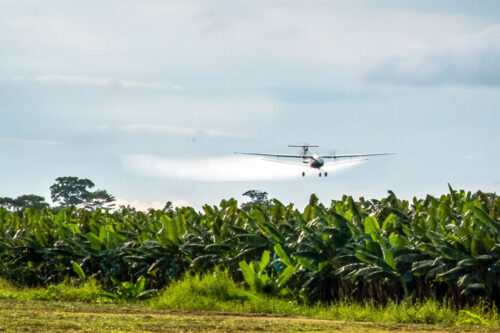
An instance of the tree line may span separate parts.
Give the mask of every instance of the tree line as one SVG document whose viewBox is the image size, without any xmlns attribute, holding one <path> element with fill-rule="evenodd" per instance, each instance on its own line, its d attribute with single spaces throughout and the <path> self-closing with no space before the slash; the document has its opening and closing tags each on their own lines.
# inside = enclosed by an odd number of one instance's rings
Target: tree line
<svg viewBox="0 0 500 333">
<path fill-rule="evenodd" d="M 110 194 L 105 190 L 99 189 L 91 191 L 95 186 L 93 182 L 86 178 L 81 178 L 70 176 L 56 178 L 55 183 L 50 186 L 51 199 L 56 206 L 52 208 L 61 210 L 73 206 L 81 207 L 92 211 L 99 208 L 106 209 L 113 208 L 115 197 Z M 51 204 L 48 204 L 43 196 L 32 194 L 21 195 L 15 198 L 7 197 L 0 197 L 0 207 L 3 207 L 10 211 L 21 212 L 28 208 L 39 209 L 49 208 Z"/>
<path fill-rule="evenodd" d="M 94 191 L 89 191 L 96 186 L 90 179 L 70 176 L 56 178 L 55 183 L 50 186 L 51 197 L 52 201 L 57 205 L 53 207 L 56 210 L 62 210 L 74 206 L 93 211 L 97 209 L 109 209 L 114 208 L 115 197 L 107 192 L 106 190 L 98 189 Z M 28 208 L 32 208 L 38 210 L 51 207 L 44 197 L 36 194 L 25 194 L 15 198 L 7 197 L 0 197 L 0 206 L 14 212 L 22 212 Z M 260 190 L 249 190 L 242 194 L 251 200 L 241 204 L 241 209 L 245 211 L 249 212 L 254 205 L 258 205 L 262 207 L 267 207 L 271 205 L 271 201 L 268 196 L 268 193 Z M 167 201 L 163 210 L 166 211 L 171 211 L 173 206 L 171 201 Z"/>
</svg>

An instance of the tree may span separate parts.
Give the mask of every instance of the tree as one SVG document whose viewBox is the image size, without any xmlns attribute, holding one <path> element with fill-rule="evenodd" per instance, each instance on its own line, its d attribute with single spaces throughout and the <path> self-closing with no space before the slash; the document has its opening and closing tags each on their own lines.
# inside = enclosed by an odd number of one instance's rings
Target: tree
<svg viewBox="0 0 500 333">
<path fill-rule="evenodd" d="M 0 207 L 3 207 L 7 209 L 8 210 L 12 210 L 14 206 L 14 199 L 13 199 L 9 197 L 0 197 Z"/>
<path fill-rule="evenodd" d="M 17 210 L 23 211 L 27 208 L 31 208 L 39 210 L 49 207 L 49 203 L 45 202 L 45 198 L 42 196 L 37 195 L 33 194 L 30 194 L 26 195 L 22 195 L 17 197 L 14 201 L 14 205 L 16 206 Z"/>
<path fill-rule="evenodd" d="M 271 203 L 270 202 L 268 198 L 268 194 L 269 193 L 258 190 L 250 190 L 243 193 L 243 196 L 247 196 L 252 200 L 249 202 L 244 203 L 241 205 L 241 209 L 245 211 L 250 211 L 251 209 L 255 204 L 267 206 Z"/>
<path fill-rule="evenodd" d="M 27 195 L 21 195 L 14 199 L 8 197 L 4 197 L 0 198 L 0 206 L 5 208 L 9 210 L 18 211 L 23 211 L 27 208 L 33 208 L 38 210 L 49 207 L 49 203 L 45 202 L 45 197 L 33 194 L 29 194 Z"/>
<path fill-rule="evenodd" d="M 115 197 L 111 195 L 104 190 L 97 190 L 95 191 L 90 193 L 87 199 L 85 200 L 84 205 L 87 209 L 94 210 L 98 208 L 103 208 L 108 209 L 113 207 L 114 206 L 113 202 L 115 201 Z"/>
<path fill-rule="evenodd" d="M 110 208 L 115 198 L 104 190 L 97 190 L 93 192 L 89 190 L 95 186 L 91 180 L 85 178 L 80 180 L 78 177 L 60 177 L 56 179 L 56 183 L 50 187 L 51 193 L 51 197 L 54 202 L 59 202 L 62 208 L 73 206 L 82 205 L 86 208 L 93 210 L 100 208 Z"/>
<path fill-rule="evenodd" d="M 89 197 L 90 193 L 89 189 L 95 186 L 91 180 L 87 179 L 80 179 L 77 177 L 58 177 L 55 184 L 50 187 L 52 201 L 59 202 L 62 207 L 68 207 L 74 205 L 78 205 L 83 203 Z"/>
<path fill-rule="evenodd" d="M 171 216 L 173 216 L 174 210 L 173 203 L 171 201 L 167 201 L 165 205 L 162 210 L 163 211 L 168 215 Z"/>
</svg>

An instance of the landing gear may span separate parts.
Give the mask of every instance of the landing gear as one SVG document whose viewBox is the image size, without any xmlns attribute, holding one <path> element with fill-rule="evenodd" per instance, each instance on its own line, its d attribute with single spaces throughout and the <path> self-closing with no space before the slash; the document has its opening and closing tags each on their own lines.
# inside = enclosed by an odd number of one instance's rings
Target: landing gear
<svg viewBox="0 0 500 333">
<path fill-rule="evenodd" d="M 321 170 L 319 170 L 318 176 L 321 177 L 323 176 L 326 177 L 328 176 L 328 172 Z M 304 170 L 301 174 L 302 174 L 302 177 L 305 177 L 306 173 Z"/>
</svg>

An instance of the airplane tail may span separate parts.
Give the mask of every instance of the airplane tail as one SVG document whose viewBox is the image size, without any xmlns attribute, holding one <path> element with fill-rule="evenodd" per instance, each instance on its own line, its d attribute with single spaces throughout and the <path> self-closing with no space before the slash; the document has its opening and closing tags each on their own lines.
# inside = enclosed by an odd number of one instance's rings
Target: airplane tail
<svg viewBox="0 0 500 333">
<path fill-rule="evenodd" d="M 302 148 L 302 152 L 301 153 L 303 161 L 303 163 L 308 163 L 306 156 L 307 156 L 309 152 L 309 148 L 314 147 L 319 147 L 319 145 L 311 145 L 306 144 L 302 145 L 288 145 L 288 147 L 293 147 Z"/>
</svg>

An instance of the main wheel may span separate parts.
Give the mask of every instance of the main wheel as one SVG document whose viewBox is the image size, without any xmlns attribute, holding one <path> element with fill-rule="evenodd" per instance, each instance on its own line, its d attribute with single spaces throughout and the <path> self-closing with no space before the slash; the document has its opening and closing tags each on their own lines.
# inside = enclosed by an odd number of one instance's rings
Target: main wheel
<svg viewBox="0 0 500 333">
<path fill-rule="evenodd" d="M 306 176 L 305 175 L 305 172 L 302 172 L 302 177 Z"/>
<path fill-rule="evenodd" d="M 321 171 L 319 174 L 319 177 L 321 177 Z"/>
<path fill-rule="evenodd" d="M 326 178 L 328 175 L 328 173 L 326 172 L 324 174 Z"/>
</svg>

